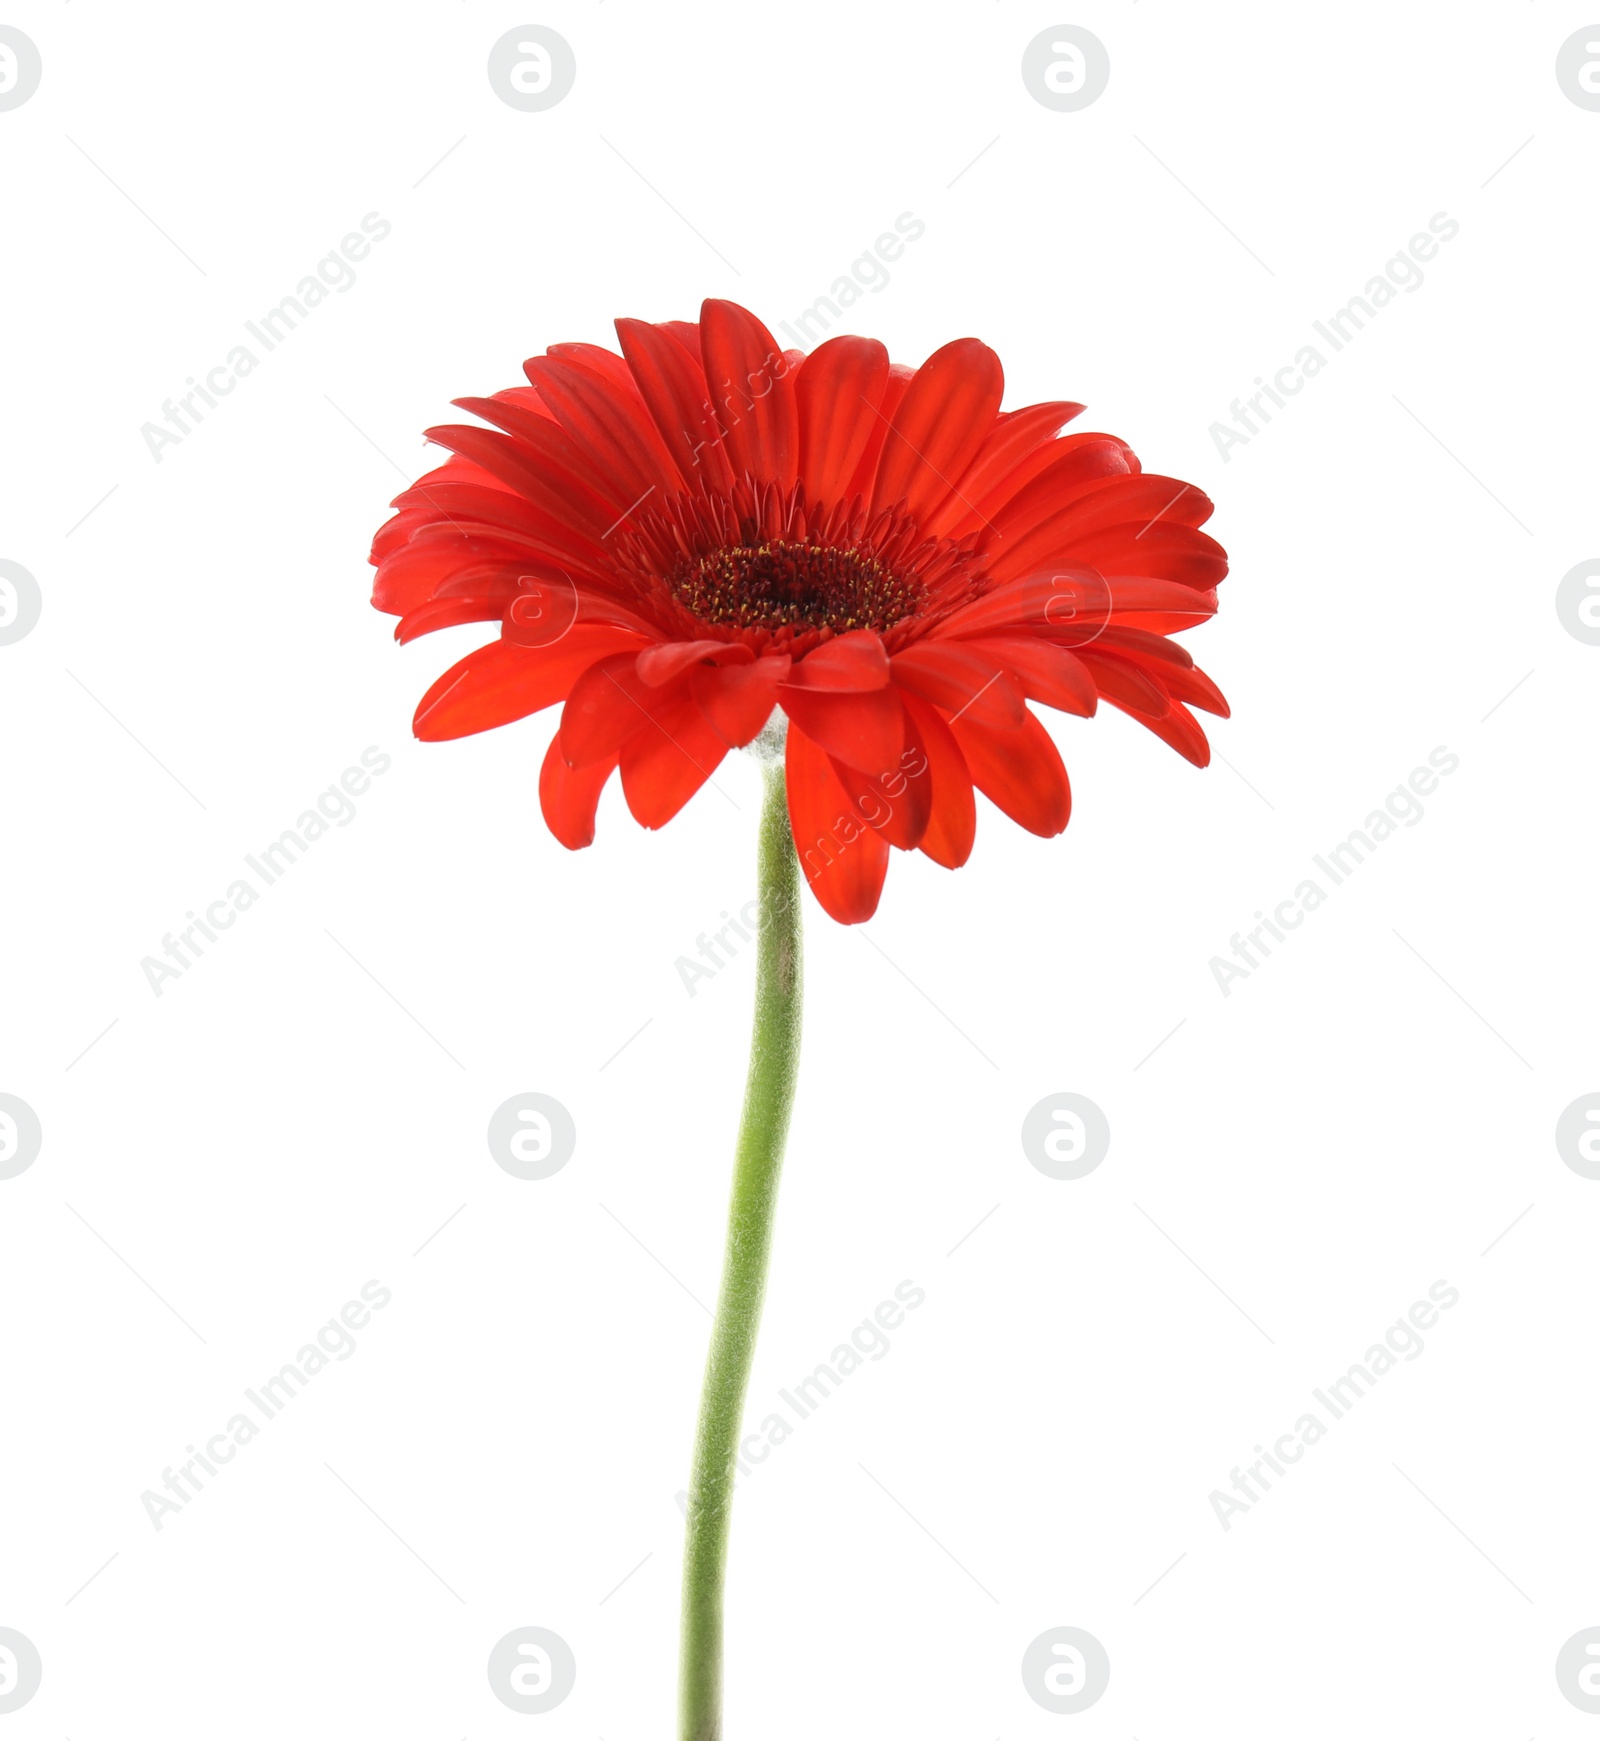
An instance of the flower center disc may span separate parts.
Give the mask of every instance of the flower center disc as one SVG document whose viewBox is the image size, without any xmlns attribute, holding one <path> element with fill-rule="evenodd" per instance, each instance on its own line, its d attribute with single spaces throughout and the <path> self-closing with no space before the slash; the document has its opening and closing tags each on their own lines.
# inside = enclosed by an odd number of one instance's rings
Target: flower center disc
<svg viewBox="0 0 1600 1741">
<path fill-rule="evenodd" d="M 741 628 L 828 628 L 837 633 L 860 629 L 882 630 L 914 614 L 924 594 L 923 585 L 854 548 L 840 548 L 795 541 L 773 540 L 757 545 L 727 546 L 702 556 L 685 558 L 666 579 L 673 596 L 702 622 Z"/>
</svg>

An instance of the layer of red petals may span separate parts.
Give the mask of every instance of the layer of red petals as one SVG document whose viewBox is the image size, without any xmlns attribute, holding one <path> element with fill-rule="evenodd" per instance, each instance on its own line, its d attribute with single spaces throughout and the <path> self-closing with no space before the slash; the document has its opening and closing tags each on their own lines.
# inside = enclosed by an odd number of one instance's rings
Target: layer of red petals
<svg viewBox="0 0 1600 1741">
<path fill-rule="evenodd" d="M 815 898 L 840 923 L 860 923 L 875 912 L 893 847 L 956 869 L 973 850 L 977 791 L 1023 828 L 1047 837 L 1067 827 L 1072 797 L 1060 753 L 1032 706 L 1089 718 L 1103 698 L 1201 767 L 1210 751 L 1192 708 L 1226 716 L 1224 697 L 1170 637 L 1213 616 L 1227 556 L 1205 532 L 1212 503 L 1184 481 L 1144 473 L 1128 446 L 1110 435 L 1058 433 L 1082 408 L 1064 400 L 1003 413 L 1000 359 L 975 338 L 947 343 L 916 370 L 893 366 L 876 340 L 838 336 L 801 358 L 737 304 L 707 301 L 698 323 L 618 321 L 619 350 L 560 344 L 524 366 L 529 385 L 456 402 L 482 423 L 429 430 L 451 457 L 404 492 L 373 543 L 374 605 L 396 616 L 399 640 L 476 622 L 499 622 L 500 637 L 460 658 L 422 697 L 413 727 L 427 741 L 467 736 L 561 705 L 538 785 L 550 831 L 572 850 L 591 844 L 601 792 L 616 773 L 629 810 L 644 827 L 662 827 L 709 781 L 728 750 L 752 743 L 780 708 L 787 720 L 786 785 L 796 849 Z M 747 575 L 787 577 L 849 539 L 849 557 L 828 570 L 828 616 L 800 596 L 796 616 L 772 615 L 793 592 L 751 591 L 750 619 L 731 614 Z M 660 551 L 700 576 L 696 593 L 648 565 Z"/>
</svg>

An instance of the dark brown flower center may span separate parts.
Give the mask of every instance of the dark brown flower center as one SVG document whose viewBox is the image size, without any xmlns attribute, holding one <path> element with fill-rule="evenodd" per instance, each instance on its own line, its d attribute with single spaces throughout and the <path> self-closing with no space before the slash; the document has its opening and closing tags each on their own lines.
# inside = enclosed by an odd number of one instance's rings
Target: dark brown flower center
<svg viewBox="0 0 1600 1741">
<path fill-rule="evenodd" d="M 838 634 L 860 629 L 882 631 L 916 613 L 926 592 L 920 581 L 857 549 L 772 538 L 764 543 L 727 546 L 699 556 L 685 556 L 665 578 L 668 588 L 679 603 L 701 621 L 743 629 L 829 629 Z"/>
</svg>

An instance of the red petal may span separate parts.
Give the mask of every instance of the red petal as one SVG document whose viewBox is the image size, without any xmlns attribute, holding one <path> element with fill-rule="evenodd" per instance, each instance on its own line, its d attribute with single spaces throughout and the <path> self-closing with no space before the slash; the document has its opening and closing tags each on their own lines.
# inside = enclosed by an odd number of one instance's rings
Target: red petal
<svg viewBox="0 0 1600 1741">
<path fill-rule="evenodd" d="M 507 488 L 543 510 L 552 520 L 569 522 L 585 536 L 598 538 L 610 522 L 595 524 L 609 507 L 613 519 L 632 499 L 614 490 L 609 497 L 599 493 L 610 488 L 603 478 L 589 471 L 586 481 L 556 466 L 547 455 L 538 454 L 522 439 L 468 425 L 433 426 L 424 432 L 426 439 L 457 453 L 469 456 Z"/>
<path fill-rule="evenodd" d="M 554 517 L 567 519 L 597 540 L 614 521 L 619 508 L 628 501 L 619 484 L 610 486 L 600 477 L 587 450 L 570 436 L 532 387 L 503 390 L 487 398 L 461 397 L 452 402 L 510 435 L 546 483 L 539 504 Z"/>
<path fill-rule="evenodd" d="M 548 748 L 540 773 L 539 790 L 541 808 L 548 827 L 557 841 L 571 851 L 590 845 L 594 837 L 596 808 L 604 786 L 618 763 L 614 755 L 577 769 L 569 766 L 562 752 L 559 729 Z"/>
<path fill-rule="evenodd" d="M 504 492 L 508 488 L 490 473 L 467 458 L 452 455 L 448 460 L 420 477 L 408 488 L 411 492 L 445 485 L 470 485 Z M 397 496 L 395 506 L 401 500 Z"/>
<path fill-rule="evenodd" d="M 1177 633 L 1196 626 L 1217 613 L 1217 590 L 1188 588 L 1180 583 L 1153 579 L 1117 577 L 1110 581 L 1113 603 L 1111 622 L 1119 625 L 1136 626 L 1161 634 Z"/>
<path fill-rule="evenodd" d="M 450 591 L 460 591 L 463 576 L 481 582 L 499 581 L 513 592 L 524 574 L 532 581 L 545 581 L 570 600 L 581 578 L 593 585 L 605 585 L 581 564 L 530 544 L 519 550 L 510 539 L 457 534 L 447 527 L 429 528 L 380 563 L 374 579 L 373 604 L 382 611 L 403 612 Z M 466 590 L 488 592 L 489 585 L 469 585 Z"/>
<path fill-rule="evenodd" d="M 1195 667 L 1186 650 L 1162 636 L 1114 624 L 1093 645 L 1091 651 L 1114 654 L 1117 659 L 1140 671 L 1163 693 L 1227 718 L 1230 712 L 1227 702 L 1211 679 Z"/>
<path fill-rule="evenodd" d="M 734 303 L 710 298 L 703 304 L 700 334 L 706 383 L 725 432 L 724 441 L 736 478 L 748 473 L 760 482 L 774 482 L 785 488 L 795 481 L 799 449 L 797 409 L 788 363 L 773 337 L 756 317 Z"/>
<path fill-rule="evenodd" d="M 396 513 L 377 530 L 370 547 L 368 561 L 375 566 L 404 545 L 415 529 L 430 522 L 435 517 L 423 508 Z M 512 500 L 508 495 L 501 499 Z"/>
<path fill-rule="evenodd" d="M 971 776 L 959 745 L 947 722 L 931 705 L 910 694 L 902 693 L 902 701 L 907 717 L 908 747 L 922 752 L 932 785 L 932 802 L 928 825 L 919 844 L 922 853 L 949 869 L 960 868 L 969 857 L 975 839 L 976 811 Z"/>
<path fill-rule="evenodd" d="M 396 500 L 405 505 L 405 513 L 395 518 L 406 521 L 410 535 L 441 526 L 471 529 L 475 532 L 496 531 L 515 535 L 566 552 L 586 552 L 596 559 L 601 556 L 600 533 L 616 518 L 615 512 L 595 496 L 598 511 L 611 514 L 593 533 L 579 526 L 580 516 L 569 501 L 560 517 L 510 490 L 453 484 L 414 487 Z M 393 553 L 394 546 L 387 538 L 383 550 L 374 548 L 375 561 Z"/>
<path fill-rule="evenodd" d="M 879 830 L 891 846 L 908 851 L 918 846 L 926 832 L 932 809 L 933 785 L 927 759 L 918 747 L 908 743 L 897 769 L 870 776 L 832 757 L 829 764 L 853 806 L 853 815 Z"/>
<path fill-rule="evenodd" d="M 429 602 L 401 616 L 394 630 L 395 641 L 404 644 L 427 633 L 473 621 L 491 621 L 500 617 L 504 605 L 499 598 L 478 596 L 441 599 Z"/>
<path fill-rule="evenodd" d="M 451 402 L 517 439 L 528 443 L 535 453 L 551 457 L 569 470 L 576 470 L 582 463 L 581 452 L 560 427 L 549 408 L 531 386 L 500 390 L 488 397 L 468 395 L 455 398 Z"/>
<path fill-rule="evenodd" d="M 965 719 L 951 724 L 975 785 L 1008 816 L 1030 831 L 1045 838 L 1059 833 L 1067 826 L 1071 805 L 1069 781 L 1055 745 L 1039 721 L 1029 712 L 1023 726 L 1008 732 L 970 724 Z"/>
<path fill-rule="evenodd" d="M 1085 640 L 1100 632 L 1109 618 L 1114 604 L 1111 589 L 1097 571 L 1070 563 L 1053 572 L 1036 573 L 1007 582 L 951 614 L 938 627 L 938 637 L 975 637 L 1001 630 L 1024 629 L 1047 638 Z"/>
<path fill-rule="evenodd" d="M 1188 669 L 1193 665 L 1192 657 L 1183 646 L 1162 636 L 1141 628 L 1111 623 L 1104 629 L 1092 644 L 1092 650 L 1130 658 L 1163 674 L 1172 667 Z"/>
<path fill-rule="evenodd" d="M 1003 372 L 998 356 L 983 343 L 971 338 L 953 341 L 937 350 L 918 371 L 894 415 L 879 464 L 873 494 L 875 508 L 902 504 L 913 516 L 924 514 L 946 497 L 989 433 L 1003 394 Z"/>
<path fill-rule="evenodd" d="M 825 751 L 791 723 L 786 745 L 785 778 L 792 831 L 803 874 L 822 908 L 839 923 L 854 924 L 870 918 L 875 913 L 888 865 L 890 847 L 881 834 L 852 815 L 851 803 Z"/>
<path fill-rule="evenodd" d="M 640 619 L 624 620 L 626 613 L 616 611 L 608 604 L 598 604 L 589 594 L 580 595 L 576 587 L 563 575 L 521 574 L 516 577 L 516 591 L 503 597 L 504 608 L 503 637 L 527 646 L 547 646 L 561 639 L 579 619 L 581 610 L 588 621 L 616 621 L 626 628 L 645 628 Z M 455 582 L 448 590 L 456 591 Z"/>
<path fill-rule="evenodd" d="M 1098 548 L 1093 539 L 1078 540 L 1073 528 L 1083 500 L 1109 485 L 1111 479 L 1121 474 L 1107 470 L 1086 481 L 1080 488 L 1066 493 L 1068 499 L 1052 511 L 1040 514 L 1034 524 L 1025 528 L 1013 526 L 1009 531 L 999 519 L 995 519 L 1006 542 L 989 544 L 990 570 L 996 580 L 1003 582 L 1036 573 L 1057 561 L 1079 561 L 1096 566 L 1093 550 Z M 1102 454 L 1107 468 L 1116 464 L 1116 457 L 1108 446 Z M 1120 534 L 1115 548 L 1119 553 L 1125 549 L 1128 534 Z M 1146 572 L 1141 564 L 1123 572 Z M 1129 528 L 1129 534 L 1139 531 L 1138 525 Z"/>
<path fill-rule="evenodd" d="M 974 511 L 990 495 L 1011 478 L 1025 459 L 1085 408 L 1073 402 L 1050 402 L 1022 408 L 997 420 L 955 487 L 927 518 L 924 529 L 931 535 L 943 535 Z M 1022 479 L 1014 487 L 1021 488 Z"/>
<path fill-rule="evenodd" d="M 1196 766 L 1204 768 L 1210 763 L 1210 748 L 1202 727 L 1181 701 L 1174 700 L 1169 702 L 1166 712 L 1156 717 L 1124 703 L 1108 692 L 1106 699 L 1143 725 Z"/>
<path fill-rule="evenodd" d="M 624 796 L 637 822 L 648 828 L 658 828 L 674 817 L 715 771 L 728 752 L 728 746 L 712 724 L 700 712 L 689 693 L 685 692 L 652 710 L 650 723 L 637 730 L 622 747 L 620 761 Z"/>
<path fill-rule="evenodd" d="M 665 690 L 648 685 L 637 671 L 638 655 L 632 651 L 595 661 L 576 678 L 566 699 L 561 726 L 564 753 L 573 766 L 581 766 L 618 753 L 626 741 L 651 720 L 665 712 L 685 686 Z"/>
<path fill-rule="evenodd" d="M 850 481 L 879 420 L 874 411 L 882 396 L 889 368 L 887 351 L 879 341 L 842 335 L 826 341 L 802 363 L 795 379 L 800 448 L 799 475 L 811 503 L 829 506 L 843 499 Z"/>
<path fill-rule="evenodd" d="M 1162 681 L 1175 702 L 1184 702 L 1225 718 L 1232 716 L 1230 707 L 1217 685 L 1197 667 L 1184 672 L 1168 672 Z"/>
<path fill-rule="evenodd" d="M 1212 589 L 1226 577 L 1229 567 L 1224 547 L 1204 532 L 1186 526 L 1160 522 L 1143 527 L 1132 523 L 1111 527 L 1072 542 L 1071 557 L 1100 569 L 1109 579 L 1121 576 L 1139 576 L 1175 581 L 1199 590 Z"/>
<path fill-rule="evenodd" d="M 681 341 L 665 329 L 637 320 L 619 319 L 615 325 L 639 390 L 661 436 L 685 481 L 692 487 L 721 494 L 731 488 L 733 477 L 699 361 L 698 343 L 692 356 Z"/>
<path fill-rule="evenodd" d="M 1162 688 L 1134 664 L 1107 654 L 1102 655 L 1088 648 L 1079 648 L 1076 655 L 1091 675 L 1099 692 L 1108 699 L 1149 717 L 1160 717 L 1168 710 L 1169 698 Z"/>
<path fill-rule="evenodd" d="M 779 687 L 779 701 L 791 720 L 830 754 L 871 775 L 895 766 L 904 746 L 904 716 L 894 687 L 856 693 L 834 693 L 784 684 Z"/>
<path fill-rule="evenodd" d="M 1084 489 L 1112 479 L 1139 475 L 1143 469 L 1132 449 L 1119 438 L 1104 432 L 1083 431 L 1051 441 L 1041 452 L 1050 458 L 1028 481 L 996 505 L 991 516 L 1002 534 L 1013 539 L 1024 534 L 1074 499 Z"/>
<path fill-rule="evenodd" d="M 947 617 L 936 631 L 938 638 L 982 636 L 1024 630 L 1031 634 L 1067 646 L 1092 644 L 1112 622 L 1162 631 L 1193 626 L 1216 614 L 1215 591 L 1199 591 L 1173 582 L 1132 577 L 1107 578 L 1095 570 L 1070 561 L 1054 572 L 1045 572 L 1007 583 Z"/>
<path fill-rule="evenodd" d="M 730 746 L 739 748 L 751 742 L 762 730 L 778 705 L 778 685 L 790 670 L 791 661 L 787 655 L 764 657 L 749 665 L 696 666 L 690 673 L 690 691 L 699 707 Z"/>
<path fill-rule="evenodd" d="M 1018 636 L 985 639 L 972 643 L 1014 674 L 1027 698 L 1082 717 L 1091 717 L 1096 712 L 1098 693 L 1089 671 L 1071 652 L 1050 642 Z"/>
<path fill-rule="evenodd" d="M 1059 520 L 1063 536 L 1076 540 L 1115 525 L 1134 525 L 1136 540 L 1142 540 L 1145 528 L 1163 524 L 1197 528 L 1211 517 L 1215 505 L 1197 486 L 1160 474 L 1141 473 L 1105 481 L 1102 486 L 1075 498 L 1075 511 Z"/>
<path fill-rule="evenodd" d="M 548 357 L 529 359 L 524 365 L 525 372 L 567 432 L 587 454 L 610 488 L 630 507 L 652 490 L 676 490 L 679 473 L 630 381 L 627 395 L 588 368 Z"/>
<path fill-rule="evenodd" d="M 423 741 L 443 741 L 507 724 L 561 700 L 581 673 L 596 660 L 626 648 L 637 649 L 645 644 L 642 637 L 612 627 L 581 625 L 548 647 L 526 648 L 502 639 L 478 648 L 450 668 L 428 690 L 417 708 L 412 728 Z"/>
<path fill-rule="evenodd" d="M 797 660 L 790 681 L 795 685 L 821 691 L 868 691 L 882 688 L 890 681 L 890 663 L 880 637 L 872 630 L 858 630 L 830 639 Z"/>
<path fill-rule="evenodd" d="M 996 727 L 1013 728 L 1021 724 L 1025 711 L 1021 697 L 1007 676 L 1003 663 L 984 652 L 976 642 L 927 640 L 915 643 L 893 657 L 891 665 L 895 682 L 953 715 Z"/>
<path fill-rule="evenodd" d="M 638 674 L 646 684 L 655 687 L 666 685 L 688 668 L 705 660 L 742 664 L 750 663 L 755 656 L 751 649 L 740 643 L 710 640 L 662 643 L 639 654 Z"/>
<path fill-rule="evenodd" d="M 894 417 L 916 372 L 906 365 L 891 364 L 884 384 L 882 397 L 871 410 L 869 435 L 860 459 L 844 493 L 844 500 L 851 500 L 858 496 L 870 498 L 882 451 Z"/>
<path fill-rule="evenodd" d="M 546 355 L 557 360 L 576 364 L 599 376 L 625 399 L 631 401 L 636 391 L 634 378 L 624 358 L 605 347 L 583 342 L 564 342 L 547 346 Z"/>
<path fill-rule="evenodd" d="M 971 510 L 949 527 L 947 535 L 958 539 L 980 532 L 992 532 L 998 515 L 1029 485 L 1049 470 L 1066 454 L 1090 442 L 1103 442 L 1113 439 L 1102 435 L 1076 434 L 1044 442 L 1026 454 L 1011 472 L 975 501 Z M 1130 450 L 1125 450 L 1124 457 L 1129 463 L 1126 469 L 1137 474 L 1139 467 Z"/>
</svg>

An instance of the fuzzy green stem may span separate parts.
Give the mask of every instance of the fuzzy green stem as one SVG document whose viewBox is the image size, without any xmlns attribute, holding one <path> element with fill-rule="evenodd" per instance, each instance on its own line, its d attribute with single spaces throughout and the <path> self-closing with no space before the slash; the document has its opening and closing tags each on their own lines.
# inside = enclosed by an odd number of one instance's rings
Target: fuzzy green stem
<svg viewBox="0 0 1600 1741">
<path fill-rule="evenodd" d="M 724 1585 L 737 1445 L 765 1290 L 779 1180 L 797 1076 L 801 1034 L 802 973 L 799 868 L 788 816 L 782 764 L 766 767 L 758 862 L 760 920 L 757 977 L 751 1053 L 736 1154 L 722 1281 L 711 1336 L 689 1485 L 684 1569 L 679 1732 L 681 1741 L 721 1741 Z"/>
</svg>

